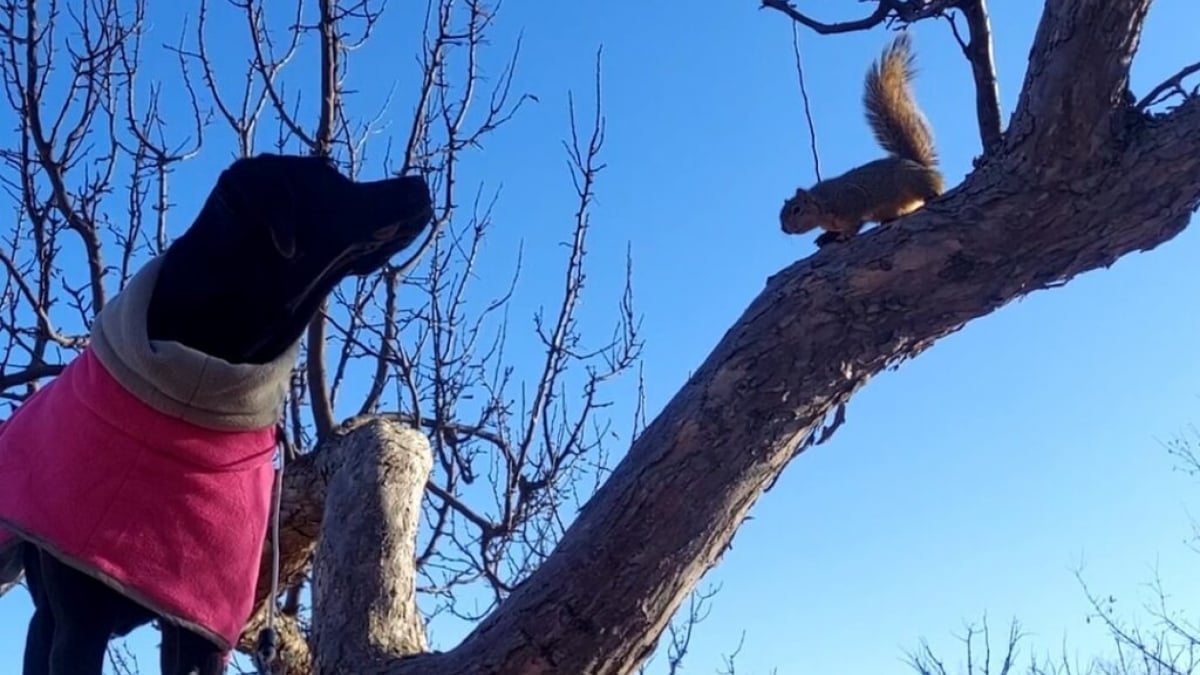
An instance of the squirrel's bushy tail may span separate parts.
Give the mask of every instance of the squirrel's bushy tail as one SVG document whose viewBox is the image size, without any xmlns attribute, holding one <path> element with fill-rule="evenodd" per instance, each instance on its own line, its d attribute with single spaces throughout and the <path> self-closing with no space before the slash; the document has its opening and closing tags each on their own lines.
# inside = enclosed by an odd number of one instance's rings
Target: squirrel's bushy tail
<svg viewBox="0 0 1200 675">
<path fill-rule="evenodd" d="M 928 167 L 936 166 L 937 157 L 929 124 L 915 102 L 909 83 L 914 70 L 914 58 L 911 52 L 909 33 L 903 32 L 897 36 L 868 71 L 863 98 L 867 119 L 879 144 L 890 153 Z"/>
</svg>

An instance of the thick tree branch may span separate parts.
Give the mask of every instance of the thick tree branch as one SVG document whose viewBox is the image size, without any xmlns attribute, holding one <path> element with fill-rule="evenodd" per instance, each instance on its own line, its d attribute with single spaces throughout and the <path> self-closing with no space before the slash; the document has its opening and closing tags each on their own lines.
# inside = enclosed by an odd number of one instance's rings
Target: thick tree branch
<svg viewBox="0 0 1200 675">
<path fill-rule="evenodd" d="M 1022 145 L 1043 157 L 1059 157 L 1080 162 L 1074 166 L 1108 162 L 1108 156 L 1099 154 L 1110 137 L 1114 113 L 1128 103 L 1129 70 L 1151 0 L 1047 0 L 1035 39 L 1021 95 L 1011 123 L 1007 140 L 1009 148 Z"/>
<path fill-rule="evenodd" d="M 399 422 L 359 415 L 345 422 L 333 430 L 325 442 L 287 465 L 281 503 L 280 537 L 281 541 L 280 588 L 287 588 L 302 580 L 312 561 L 326 513 L 327 494 L 335 477 L 344 473 L 358 474 L 362 472 L 361 462 L 373 466 L 379 443 L 400 437 L 410 452 L 418 452 L 411 447 L 413 432 L 406 431 Z M 251 654 L 265 619 L 271 576 L 271 553 L 269 543 L 264 549 L 258 582 L 255 611 L 242 634 L 238 649 Z M 286 667 L 281 672 L 295 675 L 308 672 L 298 667 L 311 661 L 307 639 L 294 621 L 283 625 L 280 660 Z M 367 518 L 360 510 L 352 518 L 357 519 Z M 370 483 L 354 483 L 361 486 Z M 411 557 L 407 564 L 412 567 Z"/>
<path fill-rule="evenodd" d="M 369 447 L 373 439 L 371 428 L 376 418 L 360 416 L 346 421 L 334 429 L 327 439 L 310 452 L 303 454 L 287 464 L 281 498 L 280 527 L 280 588 L 289 588 L 302 580 L 312 560 L 325 515 L 325 503 L 330 480 L 346 466 L 357 462 L 371 453 L 363 451 L 364 444 Z M 238 648 L 248 653 L 253 650 L 261 622 L 265 617 L 265 608 L 270 589 L 272 559 L 269 540 L 264 547 L 257 586 L 256 605 L 250 624 L 243 632 Z"/>
<path fill-rule="evenodd" d="M 1193 100 L 1160 120 L 1147 122 L 1105 172 L 1086 169 L 1018 147 L 1008 163 L 1032 162 L 1020 172 L 990 165 L 912 217 L 819 252 L 775 275 L 698 371 L 648 428 L 567 532 L 553 555 L 454 651 L 397 662 L 386 673 L 567 672 L 597 674 L 627 673 L 646 657 L 671 616 L 702 574 L 718 560 L 744 516 L 828 413 L 884 368 L 921 353 L 938 339 L 1032 291 L 1060 285 L 1079 273 L 1107 266 L 1126 253 L 1154 248 L 1182 231 L 1200 200 L 1200 101 Z M 1021 178 L 1037 168 L 1060 179 L 1031 184 Z"/>
<path fill-rule="evenodd" d="M 313 640 L 318 673 L 366 673 L 381 655 L 399 657 L 424 652 L 427 648 L 423 619 L 416 604 L 414 562 L 422 496 L 433 464 L 429 442 L 420 432 L 383 420 L 374 420 L 357 431 L 355 461 L 343 465 L 331 479 L 325 508 L 327 521 L 339 526 L 325 529 L 321 536 L 313 574 L 314 621 Z"/>
</svg>

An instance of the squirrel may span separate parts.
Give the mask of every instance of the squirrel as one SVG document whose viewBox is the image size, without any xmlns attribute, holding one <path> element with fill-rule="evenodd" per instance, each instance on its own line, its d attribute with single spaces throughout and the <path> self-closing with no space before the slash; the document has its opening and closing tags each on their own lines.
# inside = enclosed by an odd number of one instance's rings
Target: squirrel
<svg viewBox="0 0 1200 675">
<path fill-rule="evenodd" d="M 816 239 L 817 247 L 856 236 L 866 222 L 875 221 L 883 224 L 913 212 L 943 192 L 943 177 L 936 168 L 937 157 L 928 123 L 915 101 L 910 88 L 914 62 L 908 33 L 901 33 L 883 52 L 880 58 L 867 72 L 863 97 L 867 120 L 878 143 L 889 153 L 888 157 L 867 163 L 836 177 L 821 181 L 808 190 L 798 189 L 784 204 L 780 213 L 781 229 L 788 234 L 804 233 L 819 227 L 827 231 Z"/>
</svg>

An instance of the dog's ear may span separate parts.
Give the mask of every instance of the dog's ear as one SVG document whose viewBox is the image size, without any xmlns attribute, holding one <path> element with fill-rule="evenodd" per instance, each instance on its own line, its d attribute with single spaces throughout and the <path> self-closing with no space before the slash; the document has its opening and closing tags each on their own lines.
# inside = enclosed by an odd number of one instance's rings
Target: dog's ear
<svg viewBox="0 0 1200 675">
<path fill-rule="evenodd" d="M 232 211 L 244 224 L 253 228 L 264 227 L 276 252 L 285 260 L 294 260 L 299 248 L 299 234 L 296 219 L 305 216 L 297 211 L 298 204 L 304 201 L 308 185 L 292 185 L 296 172 L 304 176 L 305 171 L 297 172 L 297 167 L 304 167 L 311 162 L 320 163 L 325 161 L 319 158 L 302 158 L 265 153 L 236 160 L 219 178 L 218 185 Z"/>
<path fill-rule="evenodd" d="M 267 229 L 273 245 L 280 256 L 287 260 L 293 259 L 297 251 L 297 241 L 295 225 L 292 219 L 282 214 L 267 217 Z"/>
<path fill-rule="evenodd" d="M 373 241 L 377 243 L 388 242 L 395 238 L 401 226 L 400 222 L 393 221 L 385 224 L 374 229 L 372 236 Z"/>
</svg>

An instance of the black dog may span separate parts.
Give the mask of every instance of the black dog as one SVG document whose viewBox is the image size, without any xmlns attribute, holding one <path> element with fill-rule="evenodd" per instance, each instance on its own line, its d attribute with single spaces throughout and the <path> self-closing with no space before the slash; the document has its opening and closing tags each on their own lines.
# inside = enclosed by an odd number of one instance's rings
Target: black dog
<svg viewBox="0 0 1200 675">
<path fill-rule="evenodd" d="M 144 316 L 146 338 L 160 343 L 173 342 L 231 364 L 264 364 L 292 360 L 298 340 L 331 288 L 349 275 L 365 275 L 379 269 L 397 252 L 411 245 L 432 219 L 432 202 L 424 179 L 403 177 L 368 183 L 351 182 L 322 158 L 263 155 L 236 161 L 222 173 L 194 223 L 163 255 Z M 26 541 L 23 545 L 23 564 L 36 609 L 28 630 L 23 675 L 101 675 L 107 642 L 157 618 L 162 628 L 161 671 L 164 675 L 216 675 L 223 672 L 226 648 L 203 631 L 150 608 L 139 592 L 123 592 L 64 561 L 55 548 Z M 188 558 L 221 566 L 224 561 L 201 550 Z M 179 540 L 163 535 L 162 547 L 180 546 Z"/>
</svg>

